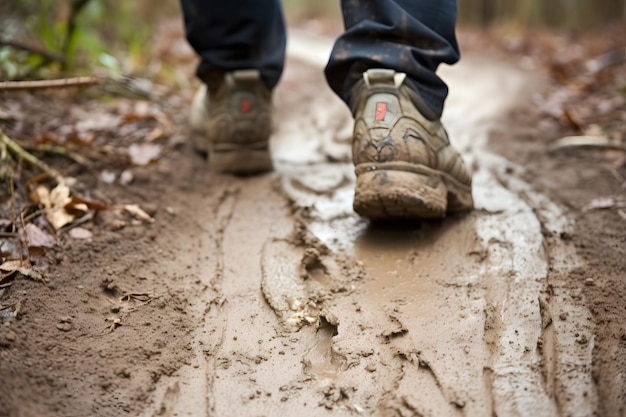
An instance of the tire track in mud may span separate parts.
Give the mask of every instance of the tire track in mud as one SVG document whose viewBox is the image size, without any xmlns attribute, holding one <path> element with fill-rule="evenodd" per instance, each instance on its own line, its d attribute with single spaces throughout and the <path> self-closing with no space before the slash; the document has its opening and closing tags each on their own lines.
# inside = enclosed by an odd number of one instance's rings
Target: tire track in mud
<svg viewBox="0 0 626 417">
<path fill-rule="evenodd" d="M 226 179 L 213 196 L 207 196 L 204 207 L 213 207 L 205 221 L 209 230 L 201 246 L 207 251 L 199 274 L 209 290 L 197 310 L 204 323 L 196 341 L 198 358 L 162 393 L 162 408 L 172 415 L 232 415 L 250 416 L 267 415 L 461 416 L 592 415 L 597 398 L 591 378 L 592 329 L 583 299 L 572 302 L 568 289 L 557 284 L 575 264 L 573 248 L 557 239 L 543 240 L 546 227 L 557 235 L 570 227 L 555 206 L 517 179 L 517 167 L 484 151 L 487 132 L 495 119 L 506 111 L 527 80 L 513 70 L 471 61 L 450 75 L 452 87 L 446 115 L 451 136 L 475 166 L 475 197 L 477 210 L 465 216 L 430 223 L 377 226 L 357 217 L 351 210 L 354 176 L 350 158 L 350 114 L 324 85 L 315 48 L 321 42 L 309 40 L 305 64 L 292 63 L 298 71 L 287 72 L 276 98 L 278 112 L 285 112 L 272 140 L 277 173 L 248 179 Z M 494 96 L 477 109 L 472 99 Z M 462 83 L 469 73 L 476 73 L 472 87 Z"/>
</svg>

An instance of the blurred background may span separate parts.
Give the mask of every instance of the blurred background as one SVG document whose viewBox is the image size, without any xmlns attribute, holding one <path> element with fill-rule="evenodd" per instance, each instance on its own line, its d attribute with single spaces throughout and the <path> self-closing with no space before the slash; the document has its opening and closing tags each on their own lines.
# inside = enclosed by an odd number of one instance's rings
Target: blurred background
<svg viewBox="0 0 626 417">
<path fill-rule="evenodd" d="M 168 65 L 176 62 L 177 46 L 169 44 L 179 39 L 182 29 L 178 0 L 151 1 L 137 0 L 125 2 L 113 0 L 5 0 L 0 3 L 0 79 L 5 80 L 53 77 L 68 73 L 90 73 L 95 67 L 118 73 L 168 76 L 176 71 Z M 531 27 L 580 34 L 590 31 L 596 32 L 626 25 L 626 0 L 460 0 L 459 30 L 492 31 L 496 38 L 505 33 L 509 36 L 519 36 Z M 302 25 L 309 29 L 334 33 L 341 29 L 341 18 L 338 0 L 286 0 L 282 3 L 291 26 Z"/>
</svg>

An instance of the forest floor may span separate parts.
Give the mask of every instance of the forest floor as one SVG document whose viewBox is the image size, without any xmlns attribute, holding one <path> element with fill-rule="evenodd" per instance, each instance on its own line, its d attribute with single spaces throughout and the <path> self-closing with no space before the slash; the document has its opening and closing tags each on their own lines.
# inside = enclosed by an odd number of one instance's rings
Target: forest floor
<svg viewBox="0 0 626 417">
<path fill-rule="evenodd" d="M 186 119 L 193 91 L 154 87 L 155 100 L 102 97 L 94 88 L 0 93 L 0 126 L 5 134 L 66 178 L 55 180 L 27 162 L 15 163 L 15 151 L 2 153 L 3 186 L 0 203 L 0 416 L 223 416 L 328 415 L 415 416 L 625 416 L 626 408 L 626 65 L 622 33 L 612 30 L 583 40 L 546 31 L 498 40 L 492 35 L 461 31 L 460 41 L 465 54 L 460 64 L 440 71 L 451 90 L 443 121 L 474 174 L 475 211 L 433 222 L 377 224 L 358 217 L 351 209 L 354 175 L 350 160 L 351 116 L 326 85 L 321 71 L 331 43 L 327 26 L 316 24 L 293 32 L 285 74 L 275 94 L 276 113 L 282 114 L 271 143 L 276 171 L 260 176 L 241 178 L 211 173 L 206 161 L 191 149 Z M 162 56 L 179 61 L 192 79 L 193 56 L 176 30 Z"/>
</svg>

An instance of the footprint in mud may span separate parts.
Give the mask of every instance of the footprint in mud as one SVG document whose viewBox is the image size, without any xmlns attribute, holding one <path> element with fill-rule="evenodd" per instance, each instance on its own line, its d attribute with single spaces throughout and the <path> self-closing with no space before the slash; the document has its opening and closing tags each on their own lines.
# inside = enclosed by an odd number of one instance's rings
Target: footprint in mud
<svg viewBox="0 0 626 417">
<path fill-rule="evenodd" d="M 261 263 L 262 275 L 261 288 L 265 299 L 286 326 L 296 330 L 307 324 L 317 324 L 324 309 L 324 305 L 338 294 L 347 293 L 353 289 L 352 282 L 360 277 L 357 265 L 349 265 L 347 261 L 340 262 L 330 250 L 304 228 L 297 228 L 290 240 L 296 243 L 284 240 L 275 240 L 267 242 L 264 246 Z"/>
<path fill-rule="evenodd" d="M 337 352 L 333 347 L 333 337 L 338 335 L 338 329 L 337 325 L 331 324 L 323 315 L 319 319 L 319 325 L 316 334 L 316 343 L 305 355 L 303 360 L 304 368 L 304 373 L 319 379 L 335 379 L 346 363 L 346 358 Z"/>
</svg>

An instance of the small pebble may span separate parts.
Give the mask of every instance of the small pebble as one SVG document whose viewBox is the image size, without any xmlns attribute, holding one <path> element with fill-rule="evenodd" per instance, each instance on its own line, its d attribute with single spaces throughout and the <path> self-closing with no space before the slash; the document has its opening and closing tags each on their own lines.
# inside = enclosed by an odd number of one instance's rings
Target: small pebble
<svg viewBox="0 0 626 417">
<path fill-rule="evenodd" d="M 595 283 L 595 282 L 593 278 L 587 278 L 585 281 L 585 285 L 589 286 L 593 286 Z"/>
<path fill-rule="evenodd" d="M 56 328 L 61 331 L 66 332 L 70 331 L 72 328 L 72 327 L 71 323 L 64 322 L 58 323 L 57 322 Z"/>
</svg>

